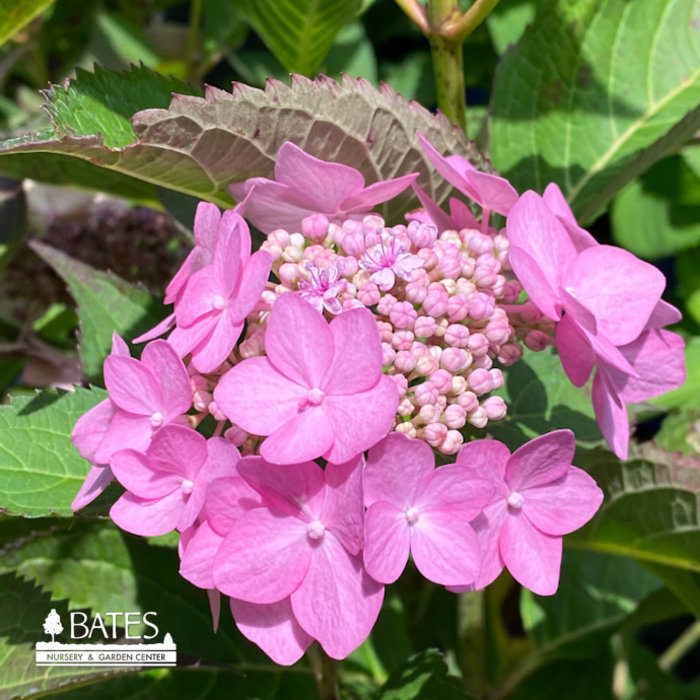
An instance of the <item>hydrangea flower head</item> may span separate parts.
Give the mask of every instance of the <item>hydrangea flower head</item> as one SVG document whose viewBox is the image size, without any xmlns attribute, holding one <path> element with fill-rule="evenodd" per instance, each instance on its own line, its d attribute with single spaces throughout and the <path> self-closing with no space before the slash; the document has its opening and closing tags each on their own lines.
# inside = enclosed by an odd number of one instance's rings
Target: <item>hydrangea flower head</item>
<svg viewBox="0 0 700 700">
<path fill-rule="evenodd" d="M 540 595 L 550 595 L 557 592 L 562 550 L 562 536 L 582 527 L 597 511 L 603 499 L 603 493 L 587 473 L 571 465 L 575 449 L 574 434 L 568 430 L 557 430 L 534 439 L 517 449 L 512 455 L 504 444 L 494 440 L 477 440 L 466 444 L 458 454 L 457 463 L 472 470 L 481 477 L 491 479 L 495 490 L 490 502 L 473 523 L 482 548 L 482 566 L 474 587 L 480 589 L 495 580 L 505 566 L 519 583 Z"/>
<path fill-rule="evenodd" d="M 301 231 L 303 219 L 316 214 L 323 214 L 333 221 L 348 218 L 361 218 L 368 213 L 377 205 L 391 199 L 408 187 L 418 177 L 415 173 L 365 186 L 365 179 L 358 170 L 347 165 L 326 161 L 313 157 L 291 142 L 286 142 L 278 151 L 274 168 L 275 179 L 254 178 L 228 186 L 235 200 L 241 201 L 246 198 L 245 215 L 260 230 L 267 233 L 279 228 L 291 231 Z"/>
<path fill-rule="evenodd" d="M 322 456 L 336 464 L 347 461 L 375 443 L 390 430 L 398 403 L 398 392 L 395 384 L 382 373 L 382 357 L 379 335 L 372 315 L 366 309 L 354 309 L 338 315 L 330 324 L 308 303 L 295 294 L 285 294 L 275 301 L 265 335 L 266 356 L 246 359 L 229 370 L 216 387 L 214 396 L 219 407 L 235 424 L 256 435 L 269 436 L 261 445 L 260 454 L 271 463 L 289 464 Z"/>
</svg>

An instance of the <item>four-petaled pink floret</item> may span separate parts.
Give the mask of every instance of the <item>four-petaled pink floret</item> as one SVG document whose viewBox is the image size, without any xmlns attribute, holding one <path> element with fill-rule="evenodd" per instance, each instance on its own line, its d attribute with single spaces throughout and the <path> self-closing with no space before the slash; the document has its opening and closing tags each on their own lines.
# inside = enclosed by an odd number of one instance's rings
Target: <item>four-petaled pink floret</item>
<svg viewBox="0 0 700 700">
<path fill-rule="evenodd" d="M 390 430 L 398 404 L 398 392 L 395 383 L 382 374 L 382 352 L 379 334 L 372 314 L 365 309 L 354 309 L 336 316 L 330 324 L 307 302 L 293 294 L 284 294 L 275 302 L 265 335 L 266 356 L 250 358 L 236 365 L 223 376 L 214 393 L 217 405 L 231 421 L 251 433 L 267 437 L 260 447 L 260 454 L 269 462 L 285 464 L 322 457 L 338 463 L 347 461 L 374 444 Z"/>
</svg>

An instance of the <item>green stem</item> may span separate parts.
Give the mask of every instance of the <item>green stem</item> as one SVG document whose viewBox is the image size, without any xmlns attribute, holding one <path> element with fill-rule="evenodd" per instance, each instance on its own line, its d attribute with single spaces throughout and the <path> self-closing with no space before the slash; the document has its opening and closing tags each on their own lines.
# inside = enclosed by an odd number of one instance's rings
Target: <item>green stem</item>
<svg viewBox="0 0 700 700">
<path fill-rule="evenodd" d="M 340 700 L 338 683 L 336 662 L 325 653 L 318 643 L 314 642 L 307 651 L 307 655 L 313 672 L 317 687 L 319 700 Z"/>
<path fill-rule="evenodd" d="M 443 33 L 454 41 L 458 41 L 463 42 L 483 21 L 493 9 L 498 4 L 499 0 L 476 0 L 469 10 L 462 15 L 456 18 L 445 26 Z"/>
<path fill-rule="evenodd" d="M 462 59 L 462 40 L 457 41 L 445 35 L 444 28 L 461 16 L 456 0 L 429 0 L 427 7 L 427 15 L 429 27 L 428 35 L 435 78 L 437 103 L 438 107 L 451 122 L 459 126 L 466 132 L 466 103 L 464 77 Z"/>
<path fill-rule="evenodd" d="M 658 663 L 660 668 L 668 673 L 700 639 L 700 620 L 697 620 L 689 626 L 663 654 L 659 658 Z"/>
<path fill-rule="evenodd" d="M 416 0 L 396 0 L 397 3 L 405 13 L 419 28 L 424 34 L 427 34 L 429 30 L 427 18 L 424 7 Z"/>
<path fill-rule="evenodd" d="M 192 79 L 195 72 L 193 64 L 199 37 L 199 30 L 203 6 L 203 0 L 192 0 L 190 8 L 189 27 L 184 59 L 185 67 L 185 74 L 187 79 Z"/>
</svg>

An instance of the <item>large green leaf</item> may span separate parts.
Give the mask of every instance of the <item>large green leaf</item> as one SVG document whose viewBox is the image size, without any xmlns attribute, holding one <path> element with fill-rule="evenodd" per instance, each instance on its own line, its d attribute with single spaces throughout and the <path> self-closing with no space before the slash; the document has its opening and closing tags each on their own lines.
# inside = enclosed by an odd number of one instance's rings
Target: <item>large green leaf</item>
<svg viewBox="0 0 700 700">
<path fill-rule="evenodd" d="M 590 445 L 600 442 L 602 438 L 594 418 L 591 401 L 586 389 L 579 389 L 573 386 L 564 373 L 558 355 L 551 351 L 533 352 L 526 349 L 523 358 L 505 371 L 506 385 L 496 393 L 503 396 L 508 406 L 506 419 L 489 423 L 488 430 L 512 448 L 518 447 L 526 441 L 551 430 L 565 428 L 573 430 L 579 443 Z"/>
<path fill-rule="evenodd" d="M 336 35 L 342 27 L 358 14 L 362 6 L 362 0 L 235 0 L 236 9 L 240 9 L 271 51 L 288 71 L 311 76 L 319 69 L 332 45 Z"/>
<path fill-rule="evenodd" d="M 107 395 L 97 388 L 91 391 L 78 388 L 75 392 L 65 393 L 44 392 L 31 396 L 15 397 L 10 405 L 0 406 L 0 511 L 36 517 L 51 514 L 72 515 L 70 506 L 86 475 L 89 466 L 70 442 L 70 436 L 77 419 Z"/>
<path fill-rule="evenodd" d="M 670 256 L 700 243 L 700 180 L 682 154 L 676 154 L 655 164 L 640 178 L 627 185 L 614 201 L 612 209 L 612 230 L 615 241 L 637 255 L 650 259 L 655 259 Z M 697 270 L 697 259 L 692 269 Z M 694 146 L 693 150 L 700 151 L 700 147 Z"/>
<path fill-rule="evenodd" d="M 531 188 L 542 191 L 549 181 L 558 182 L 581 221 L 591 220 L 621 188 L 655 162 L 689 140 L 700 126 L 700 35 L 696 28 L 700 18 L 700 7 L 695 0 L 656 0 L 652 2 L 619 0 L 564 0 L 545 2 L 532 25 L 498 67 L 492 100 L 493 118 L 491 136 L 494 164 L 519 189 Z"/>
<path fill-rule="evenodd" d="M 666 452 L 658 448 L 646 447 L 644 457 L 622 463 L 607 451 L 596 450 L 579 459 L 578 464 L 587 469 L 605 493 L 605 500 L 593 520 L 583 528 L 568 537 L 567 542 L 574 546 L 628 555 L 643 561 L 700 572 L 700 461 L 690 458 L 681 458 L 676 454 Z"/>
<path fill-rule="evenodd" d="M 0 44 L 5 42 L 20 30 L 35 17 L 52 4 L 55 0 L 0 0 Z"/>
<path fill-rule="evenodd" d="M 165 313 L 164 307 L 144 289 L 130 284 L 113 274 L 96 270 L 56 249 L 34 241 L 31 246 L 64 280 L 78 305 L 80 324 L 80 353 L 84 371 L 91 380 L 99 381 L 102 373 L 102 366 L 111 346 L 113 332 L 117 332 L 128 340 L 153 327 Z"/>
<path fill-rule="evenodd" d="M 351 164 L 362 172 L 368 183 L 415 171 L 419 172 L 419 183 L 439 202 L 445 201 L 454 190 L 434 172 L 418 142 L 417 133 L 422 132 L 443 154 L 460 153 L 468 157 L 477 168 L 488 169 L 490 164 L 462 132 L 440 115 L 434 115 L 416 103 L 410 103 L 385 86 L 380 90 L 361 80 L 345 76 L 340 84 L 324 77 L 313 81 L 295 75 L 290 86 L 270 80 L 264 91 L 236 83 L 233 94 L 209 87 L 205 98 L 176 95 L 167 109 L 147 109 L 134 114 L 131 121 L 137 138 L 123 148 L 107 148 L 97 130 L 109 128 L 109 143 L 122 143 L 129 137 L 129 108 L 119 99 L 113 117 L 108 116 L 112 89 L 128 90 L 128 78 L 111 85 L 111 72 L 101 72 L 99 79 L 88 81 L 83 91 L 73 82 L 67 91 L 56 89 L 49 95 L 57 132 L 46 132 L 0 143 L 0 173 L 5 156 L 11 155 L 13 174 L 40 177 L 39 158 L 43 153 L 58 153 L 229 207 L 232 201 L 225 187 L 232 182 L 255 176 L 272 177 L 276 152 L 285 141 L 293 141 L 319 158 Z M 387 218 L 398 217 L 418 202 L 409 192 L 380 209 Z M 31 168 L 21 171 L 23 154 L 33 154 Z M 86 111 L 95 100 L 97 116 L 92 118 Z M 72 120 L 73 111 L 79 112 L 79 120 Z M 98 94 L 98 86 L 104 86 L 105 94 Z"/>
</svg>

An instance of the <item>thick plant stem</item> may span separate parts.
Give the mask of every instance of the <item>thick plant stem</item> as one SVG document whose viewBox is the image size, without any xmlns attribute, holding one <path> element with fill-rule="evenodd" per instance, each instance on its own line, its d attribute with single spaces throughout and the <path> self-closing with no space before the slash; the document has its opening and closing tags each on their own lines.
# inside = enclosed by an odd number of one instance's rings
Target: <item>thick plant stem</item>
<svg viewBox="0 0 700 700">
<path fill-rule="evenodd" d="M 476 0 L 469 10 L 453 21 L 448 23 L 444 28 L 444 34 L 453 40 L 462 42 L 478 27 L 493 9 L 498 4 L 499 0 Z"/>
<path fill-rule="evenodd" d="M 437 106 L 451 122 L 460 126 L 466 133 L 466 106 L 465 89 L 462 59 L 462 42 L 446 36 L 443 28 L 461 16 L 456 0 L 428 0 L 427 11 L 429 29 L 427 34 L 430 46 L 436 86 Z"/>
<path fill-rule="evenodd" d="M 307 655 L 313 672 L 317 687 L 319 700 L 339 700 L 339 692 L 336 662 L 325 653 L 318 643 L 314 642 L 308 650 Z"/>
<path fill-rule="evenodd" d="M 466 103 L 464 77 L 462 65 L 462 44 L 445 38 L 439 35 L 431 35 L 429 39 L 436 86 L 437 106 L 451 122 L 459 126 L 466 132 L 467 127 L 466 114 Z"/>
</svg>

